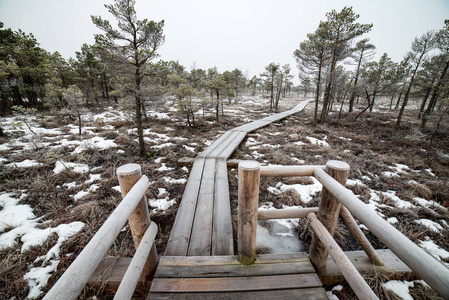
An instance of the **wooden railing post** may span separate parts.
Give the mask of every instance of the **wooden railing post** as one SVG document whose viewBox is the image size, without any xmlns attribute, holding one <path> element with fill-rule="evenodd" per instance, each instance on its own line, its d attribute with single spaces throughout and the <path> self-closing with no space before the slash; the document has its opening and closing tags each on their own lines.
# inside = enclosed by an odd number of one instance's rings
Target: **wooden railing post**
<svg viewBox="0 0 449 300">
<path fill-rule="evenodd" d="M 135 247 L 137 249 L 145 233 L 151 222 L 146 198 L 144 194 L 141 200 L 132 213 L 128 220 L 132 234 Z M 132 163 L 131 164 L 127 164 L 120 167 L 116 171 L 121 191 L 124 198 L 138 180 L 142 177 L 142 173 L 140 165 Z M 158 258 L 155 244 L 153 245 L 148 259 L 142 272 L 142 276 L 146 277 L 149 276 L 156 267 L 158 262 Z"/>
<path fill-rule="evenodd" d="M 257 217 L 258 209 L 259 188 L 260 178 L 260 163 L 253 161 L 243 161 L 239 163 L 238 172 L 238 256 L 241 263 L 245 265 L 251 265 L 255 260 L 256 235 L 258 215 Z"/>
<path fill-rule="evenodd" d="M 333 237 L 334 234 L 341 205 L 337 198 L 336 198 L 323 186 L 318 212 L 318 218 Z M 318 237 L 314 234 L 310 248 L 309 256 L 311 261 L 319 275 L 324 273 L 324 271 L 328 255 L 328 252 L 323 244 Z M 326 172 L 345 187 L 350 167 L 346 162 L 332 160 L 327 162 L 326 167 Z"/>
</svg>

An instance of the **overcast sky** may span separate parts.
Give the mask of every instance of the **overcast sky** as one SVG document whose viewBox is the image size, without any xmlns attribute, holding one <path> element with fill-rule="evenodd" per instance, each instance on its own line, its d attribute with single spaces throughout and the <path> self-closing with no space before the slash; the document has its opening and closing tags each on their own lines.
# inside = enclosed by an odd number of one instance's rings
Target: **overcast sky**
<svg viewBox="0 0 449 300">
<path fill-rule="evenodd" d="M 445 18 L 449 18 L 449 0 L 356 0 L 352 1 L 330 0 L 326 1 L 312 0 L 227 0 L 223 1 L 207 0 L 137 0 L 136 9 L 139 20 L 145 18 L 156 21 L 165 20 L 164 32 L 166 36 L 166 43 L 158 50 L 163 60 L 177 60 L 190 70 L 194 63 L 199 68 L 205 69 L 216 66 L 220 72 L 239 68 L 250 77 L 260 74 L 270 62 L 291 65 L 293 74 L 298 74 L 292 53 L 305 38 L 306 34 L 315 31 L 320 21 L 325 19 L 325 13 L 335 9 L 339 11 L 345 6 L 352 6 L 355 13 L 360 14 L 359 23 L 373 23 L 373 29 L 366 35 L 377 48 L 376 59 L 385 52 L 396 61 L 400 61 L 409 48 L 413 39 L 432 29 L 441 29 Z M 58 51 L 66 58 L 73 57 L 83 43 L 94 44 L 94 33 L 100 33 L 91 20 L 90 15 L 97 15 L 112 20 L 109 13 L 103 4 L 113 2 L 109 0 L 0 0 L 0 21 L 4 23 L 5 28 L 20 29 L 27 33 L 33 33 L 42 47 L 51 52 Z M 295 83 L 299 82 L 296 75 Z"/>
</svg>

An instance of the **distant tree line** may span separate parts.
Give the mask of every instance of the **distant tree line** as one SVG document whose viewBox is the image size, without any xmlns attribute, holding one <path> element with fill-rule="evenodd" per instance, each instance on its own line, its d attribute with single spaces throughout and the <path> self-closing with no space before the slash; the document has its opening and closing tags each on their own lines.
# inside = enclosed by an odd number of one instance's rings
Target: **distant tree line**
<svg viewBox="0 0 449 300">
<path fill-rule="evenodd" d="M 349 113 L 353 113 L 355 101 L 366 105 L 356 114 L 356 118 L 367 111 L 373 111 L 377 98 L 388 96 L 391 100 L 389 108 L 399 110 L 395 129 L 399 129 L 403 113 L 410 99 L 419 99 L 420 105 L 421 130 L 425 131 L 427 120 L 436 115 L 439 121 L 447 110 L 449 93 L 449 20 L 445 21 L 445 27 L 437 32 L 429 32 L 413 40 L 412 47 L 401 62 L 394 62 L 384 53 L 378 61 L 373 61 L 375 46 L 362 36 L 371 30 L 373 24 L 361 24 L 356 22 L 359 16 L 346 6 L 339 12 L 334 10 L 326 14 L 326 21 L 321 21 L 315 32 L 309 34 L 293 53 L 299 69 L 301 85 L 297 87 L 293 86 L 290 66 L 272 62 L 265 67 L 265 72 L 250 79 L 239 69 L 219 73 L 217 68 L 201 69 L 193 65 L 189 71 L 177 61 L 156 60 L 159 47 L 163 45 L 165 38 L 163 31 L 164 21 L 137 20 L 134 0 L 116 0 L 113 4 L 105 6 L 118 22 L 116 28 L 99 16 L 92 16 L 92 21 L 104 33 L 96 35 L 94 45 L 83 44 L 74 58 L 65 59 L 57 52 L 51 53 L 41 48 L 34 35 L 3 28 L 4 24 L 0 22 L 0 114 L 7 114 L 13 109 L 24 112 L 23 108 L 43 110 L 50 109 L 78 121 L 81 134 L 82 115 L 87 110 L 110 100 L 118 104 L 131 115 L 137 129 L 140 154 L 146 155 L 143 137 L 143 124 L 147 118 L 148 109 L 163 101 L 172 101 L 188 126 L 195 126 L 197 112 L 213 109 L 217 123 L 223 115 L 225 102 L 238 101 L 246 92 L 252 95 L 264 94 L 270 112 L 278 112 L 280 100 L 293 91 L 302 92 L 306 97 L 312 93 L 315 101 L 314 123 L 325 122 L 329 112 L 339 107 L 340 117 L 346 104 Z M 354 65 L 353 71 L 344 67 L 349 63 Z"/>
<path fill-rule="evenodd" d="M 83 44 L 74 58 L 65 59 L 57 52 L 51 53 L 41 48 L 35 37 L 31 34 L 4 28 L 4 24 L 0 22 L 0 103 L 1 113 L 6 114 L 13 110 L 22 114 L 36 110 L 53 110 L 78 122 L 81 135 L 82 114 L 105 101 L 114 101 L 131 114 L 137 129 L 140 155 L 146 155 L 143 137 L 143 123 L 146 119 L 148 108 L 164 100 L 173 100 L 179 112 L 187 121 L 188 126 L 195 126 L 195 113 L 200 109 L 212 108 L 215 112 L 216 121 L 220 121 L 220 109 L 222 116 L 225 101 L 238 101 L 245 92 L 249 91 L 253 95 L 257 93 L 268 93 L 270 98 L 270 111 L 278 111 L 279 100 L 293 87 L 290 66 L 272 63 L 266 67 L 266 72 L 249 80 L 240 69 L 219 73 L 216 67 L 205 70 L 192 66 L 190 71 L 176 61 L 155 60 L 158 56 L 157 51 L 165 39 L 163 32 L 164 21 L 137 20 L 134 0 L 116 0 L 112 5 L 104 5 L 119 23 L 116 28 L 99 16 L 92 16 L 92 22 L 104 32 L 95 36 L 94 45 Z"/>
<path fill-rule="evenodd" d="M 346 100 L 349 114 L 354 111 L 354 101 L 361 99 L 367 105 L 356 114 L 356 118 L 368 110 L 372 112 L 376 101 L 379 96 L 390 97 L 390 109 L 398 110 L 395 129 L 399 130 L 404 111 L 411 98 L 420 102 L 420 109 L 417 116 L 421 121 L 421 131 L 425 130 L 427 122 L 437 107 L 439 112 L 445 112 L 449 95 L 449 75 L 447 71 L 449 67 L 449 20 L 446 20 L 443 28 L 437 32 L 430 31 L 415 39 L 412 43 L 411 50 L 405 54 L 404 59 L 400 62 L 393 62 L 385 52 L 378 61 L 372 61 L 376 47 L 366 38 L 355 41 L 371 30 L 373 24 L 361 24 L 356 22 L 360 15 L 354 13 L 351 7 L 345 7 L 339 12 L 334 10 L 326 14 L 326 20 L 320 22 L 315 32 L 308 34 L 306 40 L 300 43 L 299 48 L 293 52 L 300 74 L 301 84 L 300 89 L 306 94 L 314 92 L 315 106 L 314 123 L 325 122 L 326 118 L 336 102 L 340 104 L 340 117 Z M 352 71 L 344 67 L 349 63 L 355 66 Z"/>
</svg>

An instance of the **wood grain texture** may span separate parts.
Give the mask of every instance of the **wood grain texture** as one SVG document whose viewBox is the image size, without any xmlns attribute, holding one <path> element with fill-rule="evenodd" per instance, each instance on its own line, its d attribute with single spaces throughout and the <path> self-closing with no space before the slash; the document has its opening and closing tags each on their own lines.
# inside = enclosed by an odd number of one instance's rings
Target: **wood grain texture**
<svg viewBox="0 0 449 300">
<path fill-rule="evenodd" d="M 142 238 L 144 234 L 150 223 L 150 219 L 147 201 L 145 195 L 136 207 L 132 214 L 129 218 L 129 224 L 132 234 L 135 247 L 137 249 Z M 134 185 L 140 178 L 142 174 L 140 165 L 136 164 L 127 164 L 118 168 L 116 172 L 121 191 L 124 198 Z"/>
<path fill-rule="evenodd" d="M 129 266 L 132 259 L 130 258 L 124 258 L 107 256 L 103 258 L 98 266 L 95 271 L 89 279 L 87 285 L 93 288 L 104 289 L 105 291 L 116 292 L 122 280 L 125 273 Z M 144 278 L 140 277 L 136 289 L 139 290 L 143 290 L 147 282 Z"/>
<path fill-rule="evenodd" d="M 449 269 L 423 249 L 410 240 L 375 212 L 366 204 L 362 202 L 349 190 L 345 188 L 323 170 L 316 169 L 313 174 L 320 182 L 338 198 L 341 203 L 383 243 L 407 265 L 444 298 L 449 299 L 449 289 L 446 288 L 449 286 Z"/>
<path fill-rule="evenodd" d="M 247 133 L 235 131 L 236 134 L 235 135 L 233 139 L 217 156 L 217 159 L 224 159 L 224 160 L 228 159 L 240 144 L 245 138 Z"/>
<path fill-rule="evenodd" d="M 260 164 L 255 161 L 244 161 L 239 163 L 238 174 L 238 251 L 239 261 L 243 264 L 248 265 L 253 263 L 255 259 L 256 237 L 259 190 L 260 178 Z"/>
<path fill-rule="evenodd" d="M 335 230 L 340 210 L 341 205 L 337 198 L 333 196 L 331 192 L 323 185 L 318 213 L 318 218 L 331 235 L 333 237 Z M 321 241 L 314 234 L 310 248 L 310 258 L 319 275 L 323 273 L 327 259 L 328 254 L 326 248 Z M 326 167 L 326 172 L 338 182 L 343 185 L 345 185 L 349 171 L 349 165 L 340 161 L 331 161 L 333 160 L 327 162 Z M 320 169 L 318 168 L 314 170 Z"/>
<path fill-rule="evenodd" d="M 128 193 L 84 248 L 75 260 L 69 267 L 45 296 L 44 299 L 57 299 L 63 294 L 65 299 L 76 299 L 84 287 L 106 253 L 126 223 L 128 218 L 131 214 L 136 206 L 141 200 L 147 189 L 149 181 L 144 174 Z"/>
<path fill-rule="evenodd" d="M 156 300 L 189 300 L 193 299 L 198 300 L 208 300 L 212 299 L 217 300 L 239 300 L 243 299 L 248 300 L 272 300 L 291 299 L 314 300 L 327 300 L 328 296 L 323 288 L 310 288 L 306 289 L 293 289 L 283 290 L 263 291 L 241 292 L 217 293 L 178 293 L 176 294 L 154 293 L 147 299 Z"/>
<path fill-rule="evenodd" d="M 255 263 L 249 266 L 238 264 L 206 265 L 188 266 L 183 265 L 173 266 L 166 266 L 160 265 L 157 269 L 157 273 L 155 277 L 172 278 L 184 277 L 197 278 L 220 277 L 238 277 L 255 276 L 278 275 L 295 274 L 314 273 L 314 269 L 310 261 L 300 261 L 298 262 L 268 263 Z"/>
<path fill-rule="evenodd" d="M 212 244 L 212 255 L 234 255 L 233 235 L 230 200 L 229 197 L 229 189 L 226 160 L 218 160 L 216 165 L 214 205 L 213 215 Z"/>
<path fill-rule="evenodd" d="M 402 276 L 406 276 L 412 273 L 411 269 L 406 265 L 389 249 L 379 249 L 375 250 L 378 256 L 385 262 L 384 266 L 380 266 L 374 265 L 363 250 L 353 251 L 345 251 L 344 253 L 355 267 L 360 274 L 370 274 L 378 272 L 382 272 L 387 273 L 391 272 Z M 329 257 L 325 268 L 325 273 L 319 277 L 324 285 L 331 285 L 340 284 L 345 282 L 343 275 L 331 257 Z"/>
<path fill-rule="evenodd" d="M 218 266 L 228 264 L 237 265 L 241 263 L 238 260 L 238 256 L 234 255 L 227 256 L 212 256 L 208 257 L 204 256 L 162 256 L 160 260 L 159 266 L 205 266 L 203 265 Z M 304 252 L 299 252 L 295 253 L 275 254 L 262 254 L 256 255 L 256 259 L 254 264 L 272 264 L 290 262 L 300 262 L 309 261 L 308 254 Z"/>
<path fill-rule="evenodd" d="M 262 166 L 260 172 L 260 177 L 286 177 L 309 176 L 313 176 L 313 173 L 316 168 L 320 168 L 324 169 L 326 167 L 321 165 L 313 166 L 298 166 L 294 165 L 292 166 Z"/>
<path fill-rule="evenodd" d="M 205 161 L 204 159 L 196 159 L 189 176 L 175 220 L 165 252 L 165 255 L 170 256 L 183 256 L 187 255 L 188 247 L 197 203 Z"/>
<path fill-rule="evenodd" d="M 362 248 L 370 259 L 374 264 L 380 266 L 384 265 L 383 261 L 376 252 L 354 219 L 346 207 L 342 205 L 340 211 L 340 217 L 346 226 L 358 243 Z"/>
<path fill-rule="evenodd" d="M 147 260 L 148 260 L 151 249 L 154 245 L 155 238 L 158 230 L 157 225 L 153 221 L 147 229 L 141 241 L 139 246 L 134 255 L 119 287 L 113 299 L 131 299 L 133 295 L 142 273 L 144 271 Z M 157 265 L 152 265 L 153 269 L 149 272 L 153 272 L 156 266 Z"/>
<path fill-rule="evenodd" d="M 215 180 L 215 175 L 216 163 L 215 159 L 205 159 L 203 174 L 201 181 L 195 213 L 187 255 L 200 256 L 206 255 L 210 257 L 212 248 L 212 233 L 213 215 Z"/>
<path fill-rule="evenodd" d="M 338 245 L 325 227 L 318 219 L 314 213 L 310 213 L 307 217 L 314 231 L 314 233 L 322 243 L 333 259 L 347 281 L 359 299 L 378 299 L 378 298 L 368 285 L 363 278 Z"/>
<path fill-rule="evenodd" d="M 258 209 L 258 220 L 279 219 L 288 219 L 303 218 L 307 217 L 308 214 L 312 212 L 317 213 L 318 211 L 318 207 L 312 207 L 308 208 L 299 208 L 277 209 Z"/>
<path fill-rule="evenodd" d="M 236 277 L 214 278 L 154 278 L 150 291 L 151 293 L 164 292 L 176 293 L 185 292 L 224 292 L 247 291 L 276 290 L 300 288 L 304 288 L 321 287 L 321 283 L 315 274 L 299 274 L 295 275 L 262 276 L 256 277 Z"/>
</svg>

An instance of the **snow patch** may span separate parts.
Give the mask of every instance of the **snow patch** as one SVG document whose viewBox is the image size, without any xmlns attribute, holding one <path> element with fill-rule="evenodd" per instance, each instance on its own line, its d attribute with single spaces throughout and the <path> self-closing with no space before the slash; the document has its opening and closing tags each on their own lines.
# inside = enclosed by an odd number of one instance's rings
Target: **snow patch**
<svg viewBox="0 0 449 300">
<path fill-rule="evenodd" d="M 88 165 L 84 164 L 68 162 L 66 162 L 58 160 L 55 165 L 55 167 L 52 171 L 56 174 L 62 173 L 60 172 L 67 170 L 71 170 L 76 173 L 85 173 L 89 171 L 89 169 Z"/>
</svg>

